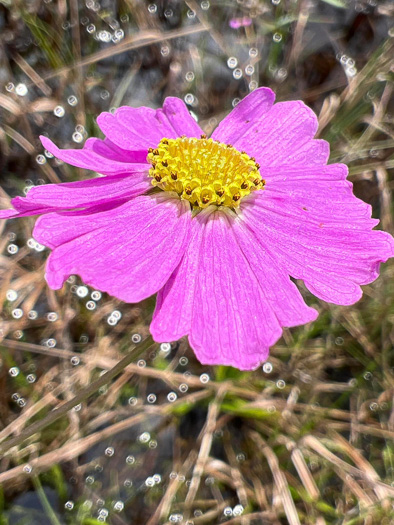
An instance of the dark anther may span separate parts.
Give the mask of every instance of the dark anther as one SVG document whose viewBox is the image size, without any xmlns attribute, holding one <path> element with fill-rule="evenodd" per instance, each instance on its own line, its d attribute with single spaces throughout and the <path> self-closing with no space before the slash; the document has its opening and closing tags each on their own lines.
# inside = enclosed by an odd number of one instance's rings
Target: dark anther
<svg viewBox="0 0 394 525">
<path fill-rule="evenodd" d="M 245 151 L 241 151 L 241 154 L 246 154 L 246 152 Z"/>
<path fill-rule="evenodd" d="M 153 148 L 149 148 L 148 151 L 148 153 L 153 153 L 154 149 Z"/>
<path fill-rule="evenodd" d="M 202 202 L 205 204 L 209 202 L 210 198 L 208 196 L 204 196 L 202 199 Z"/>
<path fill-rule="evenodd" d="M 159 153 L 158 149 L 154 149 L 153 152 L 154 155 L 159 155 Z"/>
<path fill-rule="evenodd" d="M 186 188 L 185 191 L 185 192 L 187 195 L 191 195 L 192 194 L 192 190 L 190 188 Z"/>
<path fill-rule="evenodd" d="M 161 175 L 157 174 L 156 173 L 154 177 L 157 182 L 160 182 L 162 179 Z"/>
<path fill-rule="evenodd" d="M 201 136 L 201 139 L 206 139 L 207 137 L 207 135 L 205 134 L 201 134 L 200 138 Z"/>
<path fill-rule="evenodd" d="M 245 182 L 243 182 L 241 186 L 241 189 L 246 189 L 248 188 L 248 184 Z"/>
<path fill-rule="evenodd" d="M 166 139 L 164 139 L 160 142 L 162 142 L 162 144 L 168 145 L 168 140 Z"/>
<path fill-rule="evenodd" d="M 184 139 L 186 138 L 186 135 L 181 135 L 181 138 Z"/>
<path fill-rule="evenodd" d="M 239 194 L 235 194 L 233 197 L 233 199 L 235 202 L 239 200 L 241 197 Z"/>
<path fill-rule="evenodd" d="M 224 190 L 220 189 L 222 190 L 217 190 L 216 193 L 219 197 L 223 196 L 224 192 Z"/>
<path fill-rule="evenodd" d="M 155 168 L 156 168 L 157 163 L 156 162 L 152 162 L 152 167 Z"/>
<path fill-rule="evenodd" d="M 255 165 L 258 170 L 260 168 L 260 164 L 256 163 Z"/>
<path fill-rule="evenodd" d="M 232 148 L 234 147 L 230 144 L 226 144 L 226 147 L 228 148 Z"/>
<path fill-rule="evenodd" d="M 257 178 L 253 181 L 253 182 L 255 186 L 258 186 L 260 184 L 261 180 Z"/>
<path fill-rule="evenodd" d="M 177 174 L 173 172 L 171 173 L 171 177 L 173 180 L 177 180 Z"/>
<path fill-rule="evenodd" d="M 256 159 L 253 157 L 251 157 L 251 159 L 254 163 Z"/>
<path fill-rule="evenodd" d="M 162 166 L 167 167 L 168 167 L 168 162 L 165 160 L 166 161 L 162 161 Z"/>
</svg>

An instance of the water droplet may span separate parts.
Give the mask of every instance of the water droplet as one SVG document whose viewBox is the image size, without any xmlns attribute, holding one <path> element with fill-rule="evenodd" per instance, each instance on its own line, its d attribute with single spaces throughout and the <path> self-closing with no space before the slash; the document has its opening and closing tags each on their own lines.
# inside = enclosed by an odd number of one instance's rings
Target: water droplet
<svg viewBox="0 0 394 525">
<path fill-rule="evenodd" d="M 96 307 L 96 303 L 93 301 L 88 301 L 86 304 L 86 308 L 89 310 L 94 310 Z"/>
<path fill-rule="evenodd" d="M 277 388 L 282 389 L 284 389 L 286 385 L 285 381 L 281 379 L 279 379 L 276 383 Z"/>
<path fill-rule="evenodd" d="M 233 515 L 233 512 L 231 507 L 227 507 L 223 510 L 223 514 L 227 517 L 229 517 Z"/>
<path fill-rule="evenodd" d="M 179 360 L 179 364 L 182 366 L 186 366 L 188 363 L 188 358 L 183 356 Z"/>
<path fill-rule="evenodd" d="M 93 34 L 96 30 L 96 26 L 94 24 L 90 24 L 86 27 L 86 31 L 90 34 Z"/>
<path fill-rule="evenodd" d="M 250 76 L 253 75 L 253 74 L 255 70 L 254 66 L 250 64 L 248 64 L 245 68 L 245 73 Z"/>
<path fill-rule="evenodd" d="M 273 5 L 279 5 L 281 0 L 271 0 Z"/>
<path fill-rule="evenodd" d="M 368 372 L 365 372 L 363 376 L 365 380 L 371 380 L 373 376 L 372 377 L 372 373 Z"/>
<path fill-rule="evenodd" d="M 237 66 L 238 62 L 237 58 L 235 57 L 229 57 L 227 61 L 227 64 L 229 68 L 233 69 Z"/>
<path fill-rule="evenodd" d="M 132 342 L 136 344 L 141 342 L 142 338 L 140 334 L 133 334 L 131 337 Z"/>
<path fill-rule="evenodd" d="M 152 404 L 155 403 L 157 398 L 155 394 L 152 393 L 148 395 L 147 398 L 148 403 Z"/>
<path fill-rule="evenodd" d="M 279 33 L 274 33 L 273 37 L 273 41 L 277 43 L 281 42 L 282 38 L 282 35 Z"/>
<path fill-rule="evenodd" d="M 93 484 L 95 480 L 94 476 L 90 476 L 92 475 L 86 477 L 85 482 L 86 484 L 91 485 Z"/>
<path fill-rule="evenodd" d="M 87 296 L 89 291 L 87 287 L 85 286 L 79 286 L 76 291 L 76 295 L 77 293 L 78 297 L 83 298 Z"/>
<path fill-rule="evenodd" d="M 240 79 L 243 75 L 242 70 L 239 68 L 235 68 L 237 69 L 234 69 L 233 73 L 233 77 L 236 79 Z"/>
<path fill-rule="evenodd" d="M 209 382 L 210 378 L 208 374 L 205 373 L 200 375 L 200 379 L 201 383 L 205 384 Z"/>
<path fill-rule="evenodd" d="M 20 396 L 18 393 L 13 393 L 11 397 L 12 400 L 16 402 L 19 400 Z"/>
<path fill-rule="evenodd" d="M 51 338 L 47 340 L 46 344 L 49 348 L 53 348 L 55 347 L 57 343 L 56 339 L 52 338 Z"/>
<path fill-rule="evenodd" d="M 69 105 L 74 107 L 75 106 L 78 104 L 78 100 L 76 96 L 72 95 L 67 98 L 67 101 Z"/>
<path fill-rule="evenodd" d="M 8 301 L 12 302 L 16 300 L 18 296 L 17 292 L 14 290 L 11 289 L 6 292 L 6 297 Z"/>
<path fill-rule="evenodd" d="M 64 116 L 65 115 L 65 111 L 63 106 L 57 105 L 54 110 L 54 115 L 60 118 Z"/>
<path fill-rule="evenodd" d="M 161 55 L 164 56 L 168 56 L 170 52 L 170 50 L 169 46 L 166 45 L 161 47 Z"/>
<path fill-rule="evenodd" d="M 241 504 L 237 504 L 232 510 L 232 512 L 234 516 L 239 516 L 243 514 L 244 508 Z M 279 3 L 280 0 L 277 2 Z"/>
<path fill-rule="evenodd" d="M 12 315 L 15 319 L 19 319 L 22 318 L 23 314 L 23 310 L 19 308 L 17 308 L 12 311 Z"/>
<path fill-rule="evenodd" d="M 171 402 L 175 402 L 177 399 L 177 394 L 174 392 L 170 392 L 167 396 L 168 401 Z"/>
<path fill-rule="evenodd" d="M 268 374 L 272 372 L 273 368 L 273 365 L 269 362 L 265 362 L 262 367 L 264 372 Z"/>
<path fill-rule="evenodd" d="M 135 462 L 135 457 L 131 455 L 130 455 L 126 457 L 126 463 L 130 465 L 134 464 Z"/>
<path fill-rule="evenodd" d="M 179 385 L 179 388 L 180 392 L 185 393 L 187 392 L 189 387 L 188 386 L 187 384 L 183 383 Z"/>
<path fill-rule="evenodd" d="M 110 32 L 109 31 L 101 30 L 103 31 L 99 31 L 98 35 L 98 39 L 103 42 L 107 42 L 107 43 L 111 41 L 112 36 Z"/>
<path fill-rule="evenodd" d="M 194 72 L 190 71 L 188 71 L 185 75 L 185 77 L 188 82 L 192 82 L 193 81 L 195 77 Z"/>
<path fill-rule="evenodd" d="M 107 447 L 105 450 L 105 455 L 110 456 L 108 457 L 112 457 L 114 455 L 115 451 L 113 447 Z"/>
<path fill-rule="evenodd" d="M 26 96 L 28 92 L 28 89 L 26 85 L 22 83 L 20 83 L 16 86 L 15 90 L 16 94 L 23 97 L 24 96 Z"/>
<path fill-rule="evenodd" d="M 15 88 L 14 84 L 12 82 L 8 82 L 10 83 L 7 83 L 5 87 L 6 91 L 11 92 L 13 92 Z"/>
<path fill-rule="evenodd" d="M 208 10 L 210 7 L 210 2 L 207 0 L 201 2 L 201 6 L 202 10 Z"/>
<path fill-rule="evenodd" d="M 26 407 L 26 401 L 25 399 L 21 397 L 21 398 L 18 399 L 17 403 L 19 406 L 23 408 L 25 405 Z"/>
<path fill-rule="evenodd" d="M 134 406 L 138 403 L 138 399 L 135 397 L 130 397 L 128 401 L 128 404 L 132 406 Z"/>
<path fill-rule="evenodd" d="M 46 157 L 42 154 L 40 154 L 36 156 L 36 162 L 41 165 L 45 164 L 47 162 Z"/>
<path fill-rule="evenodd" d="M 188 10 L 187 12 L 187 16 L 190 20 L 191 19 L 195 18 L 196 13 L 192 10 Z"/>
<path fill-rule="evenodd" d="M 76 131 L 72 134 L 72 140 L 77 143 L 81 143 L 83 140 L 83 135 L 80 133 Z"/>
<path fill-rule="evenodd" d="M 153 479 L 155 483 L 155 484 L 159 484 L 160 483 L 162 479 L 160 474 L 155 474 L 153 475 Z"/>
<path fill-rule="evenodd" d="M 164 16 L 167 18 L 171 18 L 173 15 L 173 10 L 171 9 L 166 9 L 164 12 Z"/>
<path fill-rule="evenodd" d="M 155 484 L 153 477 L 148 477 L 145 481 L 145 485 L 149 487 L 153 487 Z"/>
<path fill-rule="evenodd" d="M 150 4 L 148 7 L 148 9 L 149 13 L 153 14 L 156 13 L 157 9 L 157 6 L 154 4 Z"/>
<path fill-rule="evenodd" d="M 14 244 L 9 244 L 7 248 L 8 253 L 12 255 L 17 254 L 19 250 L 18 246 Z"/>
<path fill-rule="evenodd" d="M 133 484 L 132 480 L 128 479 L 125 479 L 124 483 L 122 484 L 127 488 L 133 487 L 132 486 Z"/>
<path fill-rule="evenodd" d="M 145 443 L 149 442 L 151 436 L 150 436 L 149 432 L 143 432 L 138 438 L 138 439 L 141 443 Z"/>
<path fill-rule="evenodd" d="M 124 504 L 123 502 L 119 500 L 114 503 L 113 508 L 116 512 L 121 512 L 124 508 Z"/>
<path fill-rule="evenodd" d="M 195 99 L 194 95 L 190 93 L 189 93 L 185 95 L 184 100 L 186 104 L 191 105 L 194 103 L 194 99 Z"/>
<path fill-rule="evenodd" d="M 31 465 L 29 464 L 27 464 L 23 466 L 23 472 L 27 474 L 30 474 L 31 473 L 33 469 Z"/>
<path fill-rule="evenodd" d="M 258 55 L 258 49 L 256 48 L 250 48 L 249 51 L 249 56 L 253 58 L 257 57 Z"/>
<path fill-rule="evenodd" d="M 29 383 L 34 383 L 36 380 L 36 375 L 34 374 L 28 374 L 26 378 Z"/>
<path fill-rule="evenodd" d="M 374 402 L 372 403 L 371 403 L 369 407 L 371 411 L 375 411 L 378 410 L 379 406 L 378 407 L 378 403 Z"/>
<path fill-rule="evenodd" d="M 65 506 L 66 511 L 67 510 L 72 510 L 74 507 L 74 502 L 70 501 L 67 501 L 64 506 Z"/>
</svg>

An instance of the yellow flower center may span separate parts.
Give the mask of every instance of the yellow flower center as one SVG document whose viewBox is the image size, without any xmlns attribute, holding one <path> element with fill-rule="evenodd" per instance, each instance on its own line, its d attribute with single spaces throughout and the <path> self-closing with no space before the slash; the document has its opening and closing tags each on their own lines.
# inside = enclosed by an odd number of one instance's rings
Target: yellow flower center
<svg viewBox="0 0 394 525">
<path fill-rule="evenodd" d="M 182 137 L 175 139 L 163 138 L 156 149 L 149 149 L 147 160 L 151 163 L 152 167 L 149 171 L 152 184 L 165 191 L 176 192 L 180 197 L 189 201 L 193 208 L 205 208 L 212 204 L 220 206 L 238 207 L 241 199 L 253 191 L 263 189 L 265 183 L 259 172 L 259 167 L 254 158 L 250 157 L 244 152 L 237 151 L 233 146 L 222 143 L 202 135 L 200 139 Z"/>
</svg>

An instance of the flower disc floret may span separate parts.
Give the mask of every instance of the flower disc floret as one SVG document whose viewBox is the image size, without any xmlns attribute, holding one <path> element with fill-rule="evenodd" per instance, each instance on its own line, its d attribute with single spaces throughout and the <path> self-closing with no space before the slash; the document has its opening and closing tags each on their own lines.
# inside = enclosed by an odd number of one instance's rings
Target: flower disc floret
<svg viewBox="0 0 394 525">
<path fill-rule="evenodd" d="M 201 138 L 188 138 L 184 136 L 176 139 L 163 138 L 155 149 L 151 148 L 147 157 L 152 166 L 149 172 L 152 185 L 156 186 L 165 191 L 175 192 L 182 198 L 189 201 L 193 208 L 205 208 L 212 204 L 220 206 L 238 207 L 243 197 L 254 191 L 263 189 L 265 182 L 260 175 L 259 166 L 254 159 L 244 152 L 240 152 L 231 145 L 222 143 L 202 135 Z"/>
</svg>

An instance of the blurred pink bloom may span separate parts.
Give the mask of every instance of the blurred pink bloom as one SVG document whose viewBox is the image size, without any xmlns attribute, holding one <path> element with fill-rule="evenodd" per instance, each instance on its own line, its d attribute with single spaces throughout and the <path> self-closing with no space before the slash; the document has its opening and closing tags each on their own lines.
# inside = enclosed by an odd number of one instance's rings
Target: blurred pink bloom
<svg viewBox="0 0 394 525">
<path fill-rule="evenodd" d="M 47 137 L 41 137 L 43 147 L 64 162 L 106 175 L 85 181 L 33 187 L 25 197 L 12 199 L 14 209 L 1 212 L 2 218 L 40 214 L 33 233 L 35 239 L 52 250 L 47 263 L 46 278 L 51 289 L 59 289 L 70 275 L 79 274 L 85 283 L 127 302 L 136 303 L 158 292 L 157 303 L 150 329 L 156 342 L 174 341 L 186 335 L 199 360 L 204 364 L 223 364 L 246 370 L 253 369 L 267 358 L 270 348 L 281 336 L 283 328 L 307 323 L 317 318 L 317 311 L 306 305 L 292 278 L 301 279 L 313 294 L 324 301 L 348 306 L 359 300 L 362 294 L 360 287 L 378 278 L 379 264 L 394 255 L 394 239 L 386 232 L 373 230 L 379 221 L 371 218 L 371 207 L 354 196 L 345 164 L 327 164 L 329 145 L 323 140 L 313 140 L 318 124 L 315 114 L 300 101 L 274 103 L 274 94 L 269 88 L 259 88 L 242 100 L 207 139 L 180 99 L 167 97 L 162 109 L 122 107 L 112 113 L 103 113 L 96 119 L 106 139 L 88 138 L 82 150 L 58 149 Z"/>
<path fill-rule="evenodd" d="M 230 19 L 229 24 L 230 27 L 234 29 L 238 29 L 241 27 L 250 26 L 252 23 L 252 19 L 248 17 L 243 17 L 239 18 L 234 18 Z"/>
</svg>

